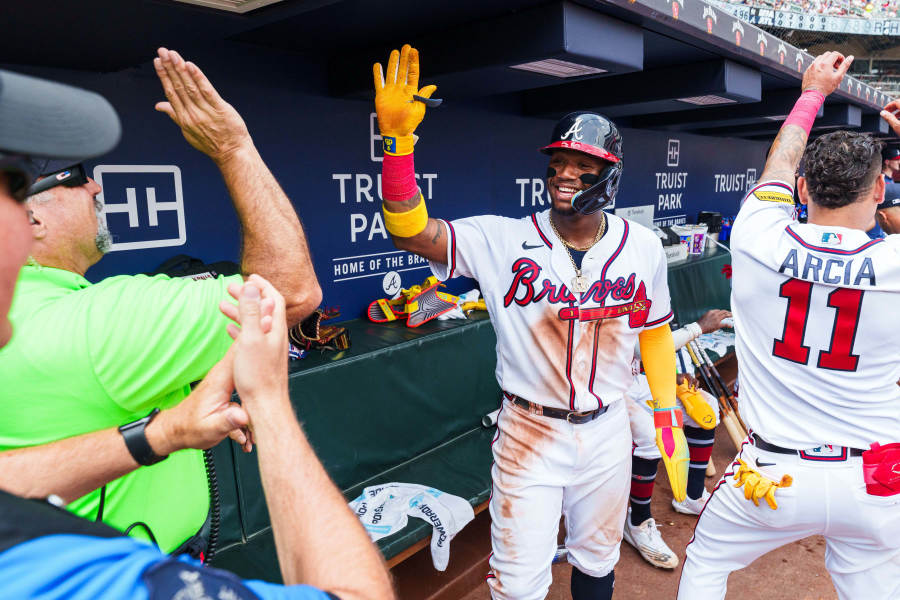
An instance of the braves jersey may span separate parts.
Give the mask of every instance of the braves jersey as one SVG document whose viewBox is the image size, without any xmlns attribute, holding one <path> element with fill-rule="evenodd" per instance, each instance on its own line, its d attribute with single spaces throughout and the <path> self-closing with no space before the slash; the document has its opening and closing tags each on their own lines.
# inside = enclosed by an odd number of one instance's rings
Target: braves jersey
<svg viewBox="0 0 900 600">
<path fill-rule="evenodd" d="M 769 442 L 799 450 L 827 444 L 864 448 L 876 442 L 900 442 L 900 320 L 896 317 L 900 299 L 900 235 L 871 241 L 864 231 L 849 228 L 798 223 L 793 219 L 793 188 L 785 183 L 774 181 L 760 183 L 747 197 L 734 224 L 732 236 L 733 270 L 731 307 L 735 317 L 736 351 L 740 366 L 740 410 L 749 427 Z"/>
<path fill-rule="evenodd" d="M 441 281 L 460 275 L 478 280 L 497 336 L 497 379 L 503 390 L 540 405 L 579 411 L 593 410 L 621 399 L 632 380 L 631 363 L 638 334 L 644 329 L 662 326 L 672 319 L 667 279 L 666 259 L 659 239 L 648 229 L 607 214 L 608 228 L 604 237 L 583 256 L 582 273 L 590 283 L 586 293 L 570 292 L 576 272 L 564 245 L 552 232 L 549 210 L 520 219 L 484 215 L 444 223 L 449 237 L 447 264 L 430 263 L 433 272 Z"/>
</svg>

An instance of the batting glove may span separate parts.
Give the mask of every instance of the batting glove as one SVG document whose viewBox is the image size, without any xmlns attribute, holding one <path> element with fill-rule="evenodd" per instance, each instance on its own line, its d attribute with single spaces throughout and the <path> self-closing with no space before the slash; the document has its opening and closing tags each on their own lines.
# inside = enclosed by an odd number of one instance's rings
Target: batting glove
<svg viewBox="0 0 900 600">
<path fill-rule="evenodd" d="M 380 62 L 373 65 L 374 86 L 376 94 L 375 105 L 380 131 L 384 141 L 385 152 L 395 155 L 412 154 L 414 141 L 413 133 L 424 117 L 426 108 L 425 100 L 429 99 L 436 89 L 435 84 L 418 89 L 419 71 L 419 62 L 418 51 L 407 44 L 402 47 L 401 51 L 393 50 L 390 55 L 385 78 Z"/>
<path fill-rule="evenodd" d="M 763 475 L 745 463 L 742 459 L 738 459 L 739 467 L 734 476 L 734 487 L 744 487 L 744 495 L 747 500 L 752 500 L 755 505 L 759 507 L 759 499 L 764 498 L 771 509 L 776 510 L 778 506 L 775 498 L 775 491 L 780 487 L 790 487 L 792 483 L 792 477 L 786 474 L 777 482 Z"/>
<path fill-rule="evenodd" d="M 675 407 L 654 409 L 654 420 L 656 431 L 656 442 L 661 454 L 672 489 L 675 500 L 681 503 L 686 497 L 687 480 L 689 469 L 689 452 L 687 442 L 683 430 L 683 418 L 681 410 Z"/>
</svg>

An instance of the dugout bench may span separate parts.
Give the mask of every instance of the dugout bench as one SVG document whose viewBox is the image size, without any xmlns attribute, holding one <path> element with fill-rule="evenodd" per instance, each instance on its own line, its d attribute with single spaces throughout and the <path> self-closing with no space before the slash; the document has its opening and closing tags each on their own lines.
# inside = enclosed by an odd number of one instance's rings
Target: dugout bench
<svg viewBox="0 0 900 600">
<path fill-rule="evenodd" d="M 412 330 L 402 323 L 374 324 L 360 318 L 343 323 L 351 332 L 351 348 L 340 353 L 312 351 L 306 358 L 290 363 L 289 388 L 292 402 L 313 448 L 348 501 L 356 498 L 365 486 L 393 482 L 424 484 L 467 499 L 478 513 L 485 509 L 490 495 L 491 442 L 496 428 L 482 428 L 481 417 L 499 407 L 500 391 L 494 375 L 496 337 L 486 313 L 475 313 L 470 320 L 432 321 Z M 246 455 L 228 439 L 213 450 L 220 518 L 211 564 L 250 578 L 281 582 L 272 532 L 261 484 L 256 453 Z M 670 263 L 668 277 L 677 323 L 692 322 L 710 308 L 729 308 L 730 284 L 722 269 L 731 262 L 728 251 L 716 247 L 704 255 Z M 411 518 L 404 530 L 377 543 L 390 567 L 429 545 L 432 527 L 420 519 Z M 309 519 L 316 519 L 316 506 L 304 507 Z M 460 560 L 451 547 L 450 569 Z"/>
<path fill-rule="evenodd" d="M 491 442 L 495 429 L 481 427 L 481 417 L 499 407 L 500 391 L 494 374 L 496 337 L 485 312 L 467 321 L 432 321 L 414 329 L 401 323 L 375 324 L 360 319 L 343 323 L 351 332 L 351 348 L 341 353 L 312 351 L 306 358 L 291 363 L 289 381 L 290 397 L 313 448 L 349 502 L 367 486 L 397 481 L 427 485 L 467 499 L 478 511 L 485 509 L 490 493 Z M 262 489 L 255 452 L 247 456 L 228 440 L 214 449 L 220 509 L 220 524 L 212 565 L 234 571 L 243 576 L 281 582 L 270 523 Z M 432 526 L 412 517 L 404 530 L 377 543 L 390 565 L 429 544 Z M 304 507 L 309 519 L 316 519 L 316 506 Z"/>
</svg>

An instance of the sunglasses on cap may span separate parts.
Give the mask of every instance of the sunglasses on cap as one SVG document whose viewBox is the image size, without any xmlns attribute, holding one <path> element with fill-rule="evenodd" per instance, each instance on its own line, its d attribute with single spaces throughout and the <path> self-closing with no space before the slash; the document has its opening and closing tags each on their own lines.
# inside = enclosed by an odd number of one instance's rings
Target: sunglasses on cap
<svg viewBox="0 0 900 600">
<path fill-rule="evenodd" d="M 34 162 L 27 156 L 16 154 L 8 154 L 0 152 L 0 172 L 6 174 L 10 193 L 15 200 L 19 202 L 24 202 L 28 195 L 29 188 L 37 175 Z"/>
<path fill-rule="evenodd" d="M 48 190 L 60 185 L 67 187 L 79 187 L 88 183 L 88 177 L 84 169 L 83 165 L 79 163 L 49 174 L 43 178 L 31 185 L 27 192 L 27 196 L 32 196 Z"/>
</svg>

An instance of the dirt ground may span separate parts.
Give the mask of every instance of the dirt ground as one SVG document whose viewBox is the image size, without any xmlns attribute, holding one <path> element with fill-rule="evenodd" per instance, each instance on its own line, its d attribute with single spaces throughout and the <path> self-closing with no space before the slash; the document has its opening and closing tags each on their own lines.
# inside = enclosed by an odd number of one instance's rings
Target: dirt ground
<svg viewBox="0 0 900 600">
<path fill-rule="evenodd" d="M 829 575 L 824 567 L 825 540 L 818 536 L 805 539 L 767 554 L 743 570 L 733 573 L 729 580 L 727 599 L 754 600 L 837 600 Z M 680 565 L 674 572 L 657 569 L 645 562 L 631 546 L 623 542 L 620 562 L 616 568 L 616 582 L 614 598 L 619 600 L 674 599 L 680 571 Z M 696 518 L 676 513 L 671 507 L 671 491 L 664 470 L 660 468 L 652 503 L 652 509 L 664 539 L 677 553 L 683 563 L 684 549 L 691 536 Z M 723 431 L 717 438 L 712 457 L 717 468 L 717 478 L 707 478 L 707 487 L 711 489 L 733 458 L 734 447 Z M 554 580 L 547 599 L 552 600 L 570 599 L 569 582 L 571 567 L 565 563 L 553 567 Z M 480 583 L 461 600 L 489 600 L 490 596 L 486 584 Z"/>
</svg>

